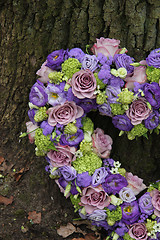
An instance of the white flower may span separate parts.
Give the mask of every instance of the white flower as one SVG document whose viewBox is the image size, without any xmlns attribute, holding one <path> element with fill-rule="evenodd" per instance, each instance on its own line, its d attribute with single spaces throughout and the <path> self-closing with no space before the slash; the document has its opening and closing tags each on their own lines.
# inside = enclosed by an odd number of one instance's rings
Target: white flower
<svg viewBox="0 0 160 240">
<path fill-rule="evenodd" d="M 136 200 L 136 198 L 133 191 L 131 191 L 133 190 L 127 187 L 123 187 L 120 191 L 119 194 L 120 198 L 124 201 L 127 202 L 131 202 L 135 200 Z"/>
<path fill-rule="evenodd" d="M 156 223 L 153 227 L 154 231 L 156 232 L 160 232 L 160 223 Z"/>
<path fill-rule="evenodd" d="M 118 168 L 113 168 L 109 171 L 113 174 L 115 174 L 119 173 L 119 172 Z"/>
<path fill-rule="evenodd" d="M 115 168 L 119 168 L 121 165 L 122 164 L 118 161 L 114 161 L 114 166 Z"/>
<path fill-rule="evenodd" d="M 83 155 L 83 153 L 79 150 L 75 152 L 75 156 L 79 158 L 81 158 Z"/>
</svg>

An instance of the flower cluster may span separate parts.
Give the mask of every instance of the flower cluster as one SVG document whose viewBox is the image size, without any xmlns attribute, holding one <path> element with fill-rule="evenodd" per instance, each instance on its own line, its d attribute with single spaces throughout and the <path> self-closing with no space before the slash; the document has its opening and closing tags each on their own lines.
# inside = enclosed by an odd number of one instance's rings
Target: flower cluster
<svg viewBox="0 0 160 240">
<path fill-rule="evenodd" d="M 127 55 L 127 50 L 119 48 L 120 40 L 99 38 L 91 49 L 93 54 L 86 54 L 79 48 L 74 48 L 70 50 L 57 50 L 49 54 L 42 66 L 37 72 L 38 78 L 36 82 L 32 87 L 29 96 L 29 109 L 28 114 L 30 121 L 26 123 L 27 129 L 27 133 L 23 133 L 21 137 L 28 135 L 30 142 L 35 144 L 35 152 L 37 156 L 45 156 L 48 163 L 46 170 L 49 174 L 51 178 L 55 180 L 64 196 L 70 198 L 75 210 L 79 212 L 80 217 L 91 221 L 93 225 L 100 226 L 107 230 L 107 239 L 122 240 L 137 239 L 150 240 L 160 238 L 160 181 L 147 187 L 143 182 L 143 180 L 122 168 L 120 163 L 110 158 L 110 154 L 113 142 L 111 137 L 100 128 L 94 129 L 94 125 L 91 119 L 86 114 L 92 110 L 98 110 L 100 114 L 112 117 L 113 125 L 117 128 L 121 130 L 120 135 L 126 132 L 129 140 L 143 135 L 147 137 L 147 133 L 154 130 L 159 133 L 160 123 L 160 88 L 159 84 L 160 70 L 160 48 L 151 52 L 146 59 L 137 64 L 132 57 Z"/>
</svg>

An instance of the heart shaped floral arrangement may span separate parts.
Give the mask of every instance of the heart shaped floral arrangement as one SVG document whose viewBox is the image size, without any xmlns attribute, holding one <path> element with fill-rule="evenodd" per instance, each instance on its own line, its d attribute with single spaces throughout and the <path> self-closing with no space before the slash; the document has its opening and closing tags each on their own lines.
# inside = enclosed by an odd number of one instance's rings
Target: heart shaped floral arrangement
<svg viewBox="0 0 160 240">
<path fill-rule="evenodd" d="M 107 239 L 122 240 L 141 239 L 145 240 L 160 239 L 160 181 L 146 186 L 140 178 L 122 168 L 120 163 L 110 158 L 110 154 L 112 147 L 112 138 L 99 128 L 95 129 L 92 120 L 87 116 L 87 112 L 98 110 L 100 114 L 111 117 L 114 126 L 120 130 L 120 135 L 127 134 L 128 139 L 131 140 L 141 136 L 146 136 L 154 131 L 159 135 L 160 123 L 160 88 L 159 84 L 160 74 L 160 49 L 153 50 L 146 59 L 136 63 L 134 58 L 127 55 L 127 50 L 119 48 L 120 40 L 99 38 L 91 49 L 93 54 L 85 53 L 79 47 L 68 50 L 61 49 L 52 52 L 37 72 L 38 79 L 31 89 L 29 96 L 29 109 L 28 114 L 30 121 L 26 123 L 28 133 L 23 133 L 21 137 L 28 135 L 30 142 L 36 145 L 35 152 L 37 156 L 45 156 L 48 163 L 45 169 L 58 185 L 65 197 L 69 197 L 76 211 L 78 211 L 81 218 L 90 220 L 93 224 L 106 230 Z"/>
</svg>

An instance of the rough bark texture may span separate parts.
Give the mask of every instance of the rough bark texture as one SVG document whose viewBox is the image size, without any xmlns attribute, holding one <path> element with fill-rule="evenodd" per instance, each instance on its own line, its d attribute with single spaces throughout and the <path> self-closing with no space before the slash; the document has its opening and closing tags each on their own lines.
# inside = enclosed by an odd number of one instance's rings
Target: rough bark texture
<svg viewBox="0 0 160 240">
<path fill-rule="evenodd" d="M 33 210 L 42 211 L 42 206 L 46 205 L 47 213 L 44 212 L 43 225 L 43 229 L 38 228 L 37 232 L 45 232 L 47 237 L 43 239 L 60 239 L 52 228 L 56 228 L 58 224 L 70 221 L 73 216 L 68 209 L 64 207 L 66 204 L 71 207 L 70 203 L 64 199 L 57 188 L 44 172 L 45 160 L 39 158 L 35 158 L 33 146 L 29 144 L 27 138 L 19 142 L 19 133 L 25 130 L 25 122 L 28 121 L 27 113 L 28 109 L 28 97 L 30 89 L 36 79 L 36 72 L 44 61 L 50 52 L 57 49 L 65 48 L 81 47 L 84 51 L 86 44 L 92 45 L 96 39 L 102 36 L 121 40 L 121 47 L 126 47 L 130 56 L 132 56 L 139 60 L 143 59 L 152 49 L 160 47 L 160 0 L 51 0 L 0 0 L 0 42 L 1 46 L 0 51 L 0 67 L 1 71 L 0 80 L 0 91 L 1 95 L 0 110 L 1 114 L 0 125 L 0 143 L 1 153 L 8 161 L 14 163 L 17 168 L 30 165 L 30 171 L 26 174 L 26 178 L 17 185 L 8 179 L 8 190 L 4 194 L 14 195 L 17 206 L 25 211 L 25 216 L 31 205 Z M 118 131 L 114 129 L 110 119 L 105 118 L 93 113 L 91 115 L 95 120 L 95 125 L 103 128 L 106 132 L 112 136 L 114 142 L 112 156 L 114 159 L 122 162 L 123 167 L 145 179 L 145 183 L 160 178 L 160 145 L 159 136 L 155 135 L 151 135 L 148 140 L 143 138 L 136 141 L 130 141 L 124 136 L 118 138 Z M 14 231 L 14 223 L 10 226 L 12 230 L 6 235 L 6 230 L 4 230 L 4 239 L 18 239 L 11 235 Z M 57 211 L 57 205 L 61 212 L 59 217 Z M 15 214 L 6 216 L 13 219 Z M 26 221 L 23 217 L 22 224 Z M 68 217 L 64 218 L 66 212 Z M 50 199 L 53 195 L 53 201 Z M 6 209 L 2 207 L 5 213 Z M 30 234 L 34 235 L 34 231 Z M 33 239 L 31 235 L 29 239 Z M 23 239 L 22 235 L 19 239 Z"/>
</svg>

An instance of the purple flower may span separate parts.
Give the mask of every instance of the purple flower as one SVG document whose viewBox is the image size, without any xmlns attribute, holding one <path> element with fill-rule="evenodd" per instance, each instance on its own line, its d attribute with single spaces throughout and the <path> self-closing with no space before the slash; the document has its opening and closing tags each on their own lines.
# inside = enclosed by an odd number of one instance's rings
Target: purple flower
<svg viewBox="0 0 160 240">
<path fill-rule="evenodd" d="M 109 97 L 107 99 L 109 103 L 117 103 L 118 96 L 117 95 L 121 92 L 121 88 L 120 87 L 116 87 L 109 85 L 108 87 L 107 85 L 106 91 L 106 95 Z"/>
<path fill-rule="evenodd" d="M 39 107 L 45 106 L 46 102 L 47 104 L 48 98 L 48 97 L 46 93 L 45 92 L 45 88 L 43 84 L 42 82 L 41 84 L 41 82 L 37 80 L 37 81 L 32 87 L 29 95 L 29 99 L 31 103 Z"/>
<path fill-rule="evenodd" d="M 64 191 L 65 189 L 68 184 L 68 182 L 62 177 L 61 176 L 58 180 L 58 184 L 63 188 Z M 75 182 L 71 182 L 71 188 L 70 192 L 73 196 L 74 195 L 78 194 L 78 190 L 77 192 L 76 187 L 74 183 Z"/>
<path fill-rule="evenodd" d="M 125 115 L 117 115 L 113 117 L 112 120 L 113 125 L 120 130 L 125 131 L 129 131 L 133 128 L 133 124 L 132 126 L 130 119 Z"/>
<path fill-rule="evenodd" d="M 99 113 L 102 115 L 108 116 L 111 117 L 112 116 L 110 104 L 108 103 L 109 102 L 105 103 L 101 105 L 98 106 Z"/>
<path fill-rule="evenodd" d="M 77 105 L 78 105 L 83 108 L 84 112 L 87 113 L 94 109 L 97 109 L 97 106 L 96 99 L 92 99 L 84 98 L 83 101 L 80 99 L 76 98 L 72 101 L 75 101 Z"/>
<path fill-rule="evenodd" d="M 123 87 L 125 83 L 124 82 L 120 77 L 116 77 L 113 75 L 112 75 L 109 81 L 109 85 L 110 85 L 114 87 L 118 87 L 122 88 Z"/>
<path fill-rule="evenodd" d="M 109 175 L 105 178 L 105 182 L 103 183 L 102 184 L 103 189 L 104 187 L 105 192 L 107 192 L 109 194 L 113 194 L 115 195 L 116 193 L 120 193 L 119 192 L 122 188 L 127 186 L 128 184 L 127 180 L 122 175 L 118 174 L 111 174 L 113 175 Z"/>
<path fill-rule="evenodd" d="M 98 53 L 97 59 L 98 59 L 100 64 L 105 65 L 105 64 L 110 65 L 111 65 L 113 61 L 113 58 L 110 54 L 108 57 L 101 53 Z"/>
<path fill-rule="evenodd" d="M 66 95 L 64 91 L 65 82 L 60 83 L 59 85 L 51 84 L 53 83 L 48 83 L 47 88 L 46 86 L 45 92 L 47 93 L 48 97 L 48 103 L 52 105 L 53 106 L 55 106 L 59 104 L 63 104 L 66 100 Z"/>
<path fill-rule="evenodd" d="M 156 68 L 160 68 L 160 48 L 156 49 L 152 51 L 151 52 L 146 59 L 146 61 L 148 65 L 148 66 L 152 66 Z"/>
<path fill-rule="evenodd" d="M 82 62 L 82 58 L 83 58 L 85 54 L 82 50 L 83 49 L 78 48 L 75 48 L 71 49 L 68 53 L 69 58 L 75 58 L 79 60 L 81 62 Z"/>
<path fill-rule="evenodd" d="M 89 213 L 88 219 L 92 221 L 102 221 L 106 219 L 107 215 L 105 210 L 94 210 L 94 212 L 90 214 Z"/>
<path fill-rule="evenodd" d="M 29 110 L 28 111 L 28 116 L 30 120 L 30 122 L 31 120 L 33 124 L 37 124 L 36 123 L 34 119 L 35 114 L 37 110 L 38 109 L 31 109 Z"/>
<path fill-rule="evenodd" d="M 127 234 L 128 230 L 127 226 L 122 226 L 124 227 L 120 227 L 116 228 L 115 232 L 120 236 L 123 237 L 126 232 Z"/>
<path fill-rule="evenodd" d="M 114 160 L 110 158 L 105 159 L 103 161 L 103 165 L 106 166 L 114 167 Z"/>
<path fill-rule="evenodd" d="M 127 73 L 132 73 L 134 71 L 134 67 L 131 65 L 129 64 L 133 63 L 134 59 L 129 56 L 128 55 L 124 53 L 125 54 L 115 54 L 114 59 L 115 64 L 117 68 L 121 68 L 122 67 L 126 69 L 127 71 Z"/>
<path fill-rule="evenodd" d="M 139 218 L 140 214 L 138 205 L 137 201 L 132 201 L 134 202 L 128 203 L 126 202 L 121 205 L 122 213 L 122 217 L 121 221 L 125 223 L 126 224 L 130 224 L 128 225 L 135 223 Z"/>
<path fill-rule="evenodd" d="M 103 65 L 98 73 L 98 75 L 99 79 L 103 81 L 104 84 L 108 84 L 109 80 L 112 76 L 110 72 L 110 66 L 106 64 L 104 65 Z"/>
<path fill-rule="evenodd" d="M 44 65 L 52 69 L 53 70 L 59 70 L 61 69 L 61 65 L 68 57 L 68 51 L 66 50 L 61 49 L 59 50 L 53 51 L 52 53 L 47 56 L 47 63 L 48 64 Z"/>
<path fill-rule="evenodd" d="M 96 56 L 95 55 L 91 55 L 85 54 L 82 60 L 82 69 L 88 69 L 93 72 L 98 68 L 98 60 Z"/>
<path fill-rule="evenodd" d="M 96 187 L 97 186 L 102 183 L 105 182 L 105 178 L 108 174 L 108 173 L 105 169 L 105 167 L 101 167 L 101 168 L 95 170 L 94 174 L 92 176 L 92 186 Z"/>
<path fill-rule="evenodd" d="M 77 174 L 76 169 L 75 171 L 74 167 L 70 166 L 62 166 L 64 167 L 60 167 L 59 169 L 62 175 L 67 182 L 71 181 L 75 179 Z"/>
<path fill-rule="evenodd" d="M 43 121 L 40 126 L 43 130 L 43 134 L 46 136 L 52 133 L 52 132 L 54 128 L 55 127 L 50 126 L 47 121 Z"/>
<path fill-rule="evenodd" d="M 160 121 L 159 118 L 159 114 L 156 112 L 152 112 L 146 120 L 144 120 L 145 126 L 145 127 L 149 129 L 153 129 L 157 127 Z"/>
<path fill-rule="evenodd" d="M 84 138 L 83 130 L 79 129 L 76 131 L 78 132 L 73 135 L 63 134 L 62 133 L 60 140 L 60 144 L 62 145 L 66 145 L 73 146 L 77 147 L 78 145 Z"/>
<path fill-rule="evenodd" d="M 77 177 L 76 182 L 79 187 L 87 187 L 91 184 L 92 178 L 88 173 L 89 172 L 84 172 L 80 174 L 77 174 Z"/>
<path fill-rule="evenodd" d="M 148 214 L 146 215 L 151 215 L 153 212 L 154 211 L 153 206 L 151 201 L 152 199 L 149 192 L 146 193 L 140 197 L 139 202 L 139 206 L 141 213 Z"/>
<path fill-rule="evenodd" d="M 131 202 L 136 200 L 135 194 L 134 193 L 131 188 L 127 187 L 123 187 L 120 191 L 119 194 L 120 198 L 125 202 Z"/>
<path fill-rule="evenodd" d="M 159 83 L 153 82 L 151 84 L 147 83 L 145 84 L 144 89 L 145 98 L 146 98 L 153 108 L 157 109 L 160 108 L 160 86 L 157 84 Z"/>
</svg>

